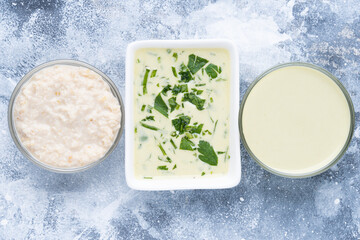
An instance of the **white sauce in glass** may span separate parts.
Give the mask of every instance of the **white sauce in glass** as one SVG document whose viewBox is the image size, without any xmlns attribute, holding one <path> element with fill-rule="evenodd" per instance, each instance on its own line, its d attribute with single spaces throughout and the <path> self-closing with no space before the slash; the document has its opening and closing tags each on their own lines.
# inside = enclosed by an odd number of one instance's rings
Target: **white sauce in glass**
<svg viewBox="0 0 360 240">
<path fill-rule="evenodd" d="M 346 143 L 349 133 L 351 116 L 347 101 L 343 92 L 332 79 L 323 73 L 310 67 L 296 66 L 290 66 L 275 70 L 262 78 L 253 88 L 247 98 L 244 106 L 242 118 L 242 126 L 245 139 L 249 147 L 256 157 L 265 165 L 277 171 L 289 174 L 297 174 L 301 175 L 314 172 L 328 165 L 340 152 Z"/>
<path fill-rule="evenodd" d="M 173 177 L 205 177 L 228 173 L 229 156 L 227 152 L 229 145 L 229 122 L 230 100 L 230 57 L 227 49 L 172 49 L 170 54 L 165 47 L 157 49 L 140 49 L 135 53 L 134 86 L 134 119 L 135 127 L 134 160 L 135 177 L 140 178 Z M 179 93 L 176 97 L 176 101 L 181 107 L 171 112 L 167 118 L 153 108 L 149 114 L 149 106 L 154 107 L 154 99 L 167 84 L 172 86 L 185 83 L 179 83 L 180 76 L 175 77 L 172 71 L 172 65 L 179 71 L 179 67 L 182 62 L 187 66 L 189 54 L 194 54 L 203 58 L 216 65 L 221 66 L 223 72 L 211 81 L 209 76 L 200 69 L 195 75 L 195 80 L 188 81 L 188 93 L 193 88 L 204 91 L 197 96 L 205 100 L 204 110 L 199 111 L 192 103 L 182 101 L 183 93 Z M 170 137 L 175 130 L 172 122 L 180 113 L 192 118 L 189 126 L 195 123 L 204 124 L 202 131 L 208 130 L 213 134 L 203 133 L 191 139 L 197 147 L 200 140 L 208 141 L 216 152 L 224 152 L 218 154 L 218 166 L 212 166 L 200 160 L 198 151 L 190 151 L 179 149 L 182 136 L 176 137 Z M 142 127 L 140 121 L 148 116 L 154 116 L 154 121 L 144 121 L 143 123 L 159 128 L 158 132 Z M 147 84 L 147 93 L 143 95 L 143 81 L 146 67 L 151 68 Z M 160 94 L 165 103 L 169 106 L 168 99 L 173 96 L 170 89 L 166 95 Z M 151 71 L 157 69 L 156 77 L 150 77 Z M 169 170 L 159 170 L 157 166 L 166 166 Z M 161 144 L 165 152 L 165 157 L 158 145 Z M 173 52 L 178 54 L 177 61 L 173 56 Z M 167 156 L 171 159 L 171 163 L 165 161 Z M 170 139 L 174 141 L 176 148 L 171 144 Z M 197 84 L 207 84 L 204 86 L 194 86 Z M 141 110 L 143 105 L 146 105 L 145 111 Z M 217 122 L 215 132 L 214 131 L 216 120 Z"/>
<path fill-rule="evenodd" d="M 14 120 L 17 133 L 23 146 L 38 160 L 49 165 L 62 168 L 74 168 L 84 166 L 96 161 L 105 155 L 114 142 L 120 127 L 121 115 L 119 102 L 112 94 L 108 85 L 101 76 L 88 68 L 65 65 L 55 65 L 43 69 L 36 73 L 32 77 L 21 89 L 15 101 L 14 110 Z"/>
</svg>

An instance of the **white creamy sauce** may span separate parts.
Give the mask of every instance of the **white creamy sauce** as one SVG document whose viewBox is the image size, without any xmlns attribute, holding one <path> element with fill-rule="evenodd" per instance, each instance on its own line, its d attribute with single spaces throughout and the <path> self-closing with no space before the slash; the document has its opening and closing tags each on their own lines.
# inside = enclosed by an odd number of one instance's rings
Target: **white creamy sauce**
<svg viewBox="0 0 360 240">
<path fill-rule="evenodd" d="M 15 128 L 23 145 L 39 161 L 52 166 L 64 168 L 73 168 L 87 165 L 103 157 L 112 145 L 116 137 L 120 127 L 121 115 L 119 102 L 112 94 L 108 85 L 99 74 L 87 68 L 64 65 L 56 65 L 39 70 L 21 89 L 15 101 L 14 110 Z"/>
<path fill-rule="evenodd" d="M 227 173 L 230 156 L 227 152 L 229 147 L 229 122 L 230 100 L 230 59 L 228 51 L 224 49 L 170 49 L 160 48 L 158 49 L 140 49 L 135 53 L 134 104 L 135 140 L 134 144 L 135 172 L 135 177 L 149 179 L 159 177 L 206 177 Z M 187 82 L 181 82 L 181 64 L 188 66 L 191 53 L 209 61 L 200 69 L 191 75 L 194 79 Z M 186 127 L 203 125 L 200 134 L 192 133 L 188 130 L 183 133 L 175 129 L 173 121 L 182 116 L 190 117 L 190 122 Z M 201 141 L 208 143 L 215 153 L 218 161 L 216 165 L 200 160 L 199 146 Z M 154 108 L 156 99 L 159 94 L 168 108 L 168 118 Z M 186 94 L 192 94 L 204 101 L 203 109 L 199 110 L 194 103 L 184 100 Z M 217 76 L 210 77 L 205 69 L 211 64 L 221 67 L 221 73 L 217 72 Z M 182 139 L 187 137 L 193 144 L 194 151 L 180 149 Z M 187 91 L 174 94 L 175 85 L 187 85 Z M 175 99 L 178 106 L 171 112 L 170 98 Z M 146 69 L 149 69 L 146 87 L 146 93 L 144 93 L 144 78 L 146 74 Z M 162 90 L 170 84 L 170 90 L 163 94 Z M 148 129 L 144 124 L 156 128 L 156 130 Z M 172 71 L 173 66 L 177 76 Z M 155 69 L 157 74 L 152 74 Z"/>
<path fill-rule="evenodd" d="M 243 109 L 242 126 L 245 139 L 249 147 L 256 157 L 268 167 L 281 172 L 293 174 L 304 174 L 313 172 L 321 169 L 332 161 L 340 153 L 346 142 L 349 133 L 351 116 L 347 101 L 342 91 L 333 80 L 326 75 L 312 68 L 299 66 L 291 66 L 278 69 L 267 75 L 256 84 L 249 94 Z"/>
</svg>

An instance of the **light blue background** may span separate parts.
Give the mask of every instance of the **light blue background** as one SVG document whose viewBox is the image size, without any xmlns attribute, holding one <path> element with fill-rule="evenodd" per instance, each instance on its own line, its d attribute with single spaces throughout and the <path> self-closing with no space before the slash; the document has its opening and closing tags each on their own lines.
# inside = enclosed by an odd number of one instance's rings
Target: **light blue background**
<svg viewBox="0 0 360 240">
<path fill-rule="evenodd" d="M 359 122 L 360 80 L 360 3 L 354 0 L 312 1 L 197 1 L 183 0 L 163 1 L 159 0 L 143 1 L 62 1 L 50 0 L 34 1 L 7 0 L 0 2 L 0 239 L 360 239 L 360 189 L 359 154 L 360 134 Z M 127 44 L 135 40 L 154 39 L 190 39 L 195 38 L 227 38 L 235 41 L 240 53 L 240 73 L 241 97 L 249 85 L 261 72 L 276 64 L 291 61 L 303 61 L 313 63 L 325 68 L 338 77 L 348 90 L 353 100 L 356 113 L 356 123 L 354 137 L 347 152 L 340 163 L 327 172 L 315 177 L 299 180 L 292 180 L 278 177 L 264 171 L 251 159 L 242 146 L 242 181 L 236 188 L 223 190 L 210 190 L 143 192 L 131 190 L 127 187 L 124 176 L 124 136 L 114 152 L 105 162 L 86 172 L 70 175 L 57 174 L 42 170 L 25 159 L 16 148 L 10 137 L 7 125 L 7 106 L 12 91 L 21 77 L 35 66 L 47 61 L 62 58 L 79 59 L 97 67 L 111 78 L 124 96 L 124 58 Z"/>
</svg>

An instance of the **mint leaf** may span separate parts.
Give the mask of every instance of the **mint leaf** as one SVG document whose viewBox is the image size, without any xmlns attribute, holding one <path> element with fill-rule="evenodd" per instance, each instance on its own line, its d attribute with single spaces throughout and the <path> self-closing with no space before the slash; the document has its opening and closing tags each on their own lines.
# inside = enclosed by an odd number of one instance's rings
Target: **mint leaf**
<svg viewBox="0 0 360 240">
<path fill-rule="evenodd" d="M 191 73 L 194 74 L 209 62 L 205 59 L 200 57 L 193 54 L 191 54 L 190 56 L 189 54 L 188 62 L 187 66 Z"/>
<path fill-rule="evenodd" d="M 184 84 L 180 85 L 175 85 L 172 90 L 172 94 L 175 95 L 177 95 L 179 93 L 188 92 L 188 88 L 187 84 Z"/>
<path fill-rule="evenodd" d="M 202 161 L 208 164 L 213 166 L 217 166 L 218 164 L 218 158 L 213 148 L 208 142 L 201 140 L 199 141 L 198 150 L 199 154 L 200 152 L 199 159 Z"/>
<path fill-rule="evenodd" d="M 212 79 L 216 78 L 221 72 L 221 68 L 211 63 L 205 68 L 205 70 L 208 76 Z"/>
<path fill-rule="evenodd" d="M 181 140 L 180 145 L 180 149 L 185 150 L 193 151 L 194 149 L 195 144 L 186 137 L 183 137 Z"/>
<path fill-rule="evenodd" d="M 172 120 L 172 124 L 177 131 L 181 134 L 185 133 L 186 127 L 190 122 L 191 118 L 187 116 L 183 115 L 185 116 L 180 116 L 179 118 L 175 119 Z"/>
<path fill-rule="evenodd" d="M 155 99 L 154 105 L 154 109 L 155 109 L 160 112 L 160 113 L 166 117 L 168 117 L 168 106 L 166 104 L 163 100 L 160 94 L 160 92 Z"/>
<path fill-rule="evenodd" d="M 195 105 L 198 110 L 203 110 L 204 108 L 203 109 L 205 102 L 205 100 L 200 98 L 199 97 L 195 95 L 195 93 L 191 92 L 193 93 L 185 93 L 183 98 L 182 100 L 183 102 L 187 101 Z"/>
<path fill-rule="evenodd" d="M 147 85 L 148 77 L 150 70 L 149 68 L 146 68 L 142 84 L 143 86 L 143 94 L 144 96 L 147 92 Z"/>
<path fill-rule="evenodd" d="M 170 108 L 170 112 L 173 112 L 176 108 L 178 105 L 176 102 L 176 97 L 172 97 L 168 99 L 169 104 Z"/>
</svg>

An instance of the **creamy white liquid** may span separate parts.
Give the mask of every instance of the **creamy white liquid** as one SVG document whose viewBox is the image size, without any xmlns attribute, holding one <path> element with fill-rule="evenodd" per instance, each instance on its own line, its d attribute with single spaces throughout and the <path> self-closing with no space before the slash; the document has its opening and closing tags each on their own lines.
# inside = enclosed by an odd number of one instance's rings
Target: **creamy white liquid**
<svg viewBox="0 0 360 240">
<path fill-rule="evenodd" d="M 224 49 L 173 49 L 169 54 L 164 47 L 159 49 L 140 49 L 135 53 L 134 103 L 134 111 L 135 135 L 134 165 L 136 177 L 141 178 L 171 177 L 173 176 L 180 177 L 184 176 L 203 177 L 213 176 L 217 174 L 225 174 L 228 170 L 228 162 L 229 156 L 227 152 L 229 145 L 229 122 L 230 100 L 230 59 L 228 51 Z M 179 93 L 176 98 L 177 103 L 184 106 L 170 113 L 168 119 L 153 108 L 150 114 L 147 108 L 141 112 L 142 105 L 154 107 L 154 99 L 166 85 L 184 84 L 179 82 L 180 77 L 176 78 L 172 71 L 172 65 L 178 69 L 181 63 L 187 64 L 189 54 L 195 54 L 222 68 L 222 72 L 217 78 L 212 80 L 200 70 L 196 75 L 195 80 L 188 82 L 189 93 L 194 88 L 205 91 L 198 96 L 206 100 L 204 110 L 200 111 L 192 104 L 188 102 L 182 102 L 183 93 Z M 184 114 L 191 117 L 191 125 L 196 122 L 204 124 L 203 130 L 209 130 L 213 135 L 207 133 L 191 140 L 197 145 L 200 139 L 210 143 L 216 151 L 226 152 L 218 155 L 218 166 L 212 166 L 198 159 L 198 151 L 188 151 L 179 149 L 181 136 L 177 138 L 170 135 L 174 130 L 172 120 L 179 114 Z M 156 77 L 148 78 L 147 93 L 143 95 L 143 88 L 142 84 L 146 67 L 157 70 Z M 154 116 L 155 121 L 147 121 L 143 123 L 158 127 L 159 131 L 153 131 L 141 126 L 140 121 L 148 116 Z M 166 158 L 159 148 L 159 143 L 161 143 L 167 155 L 171 159 L 171 163 L 158 160 Z M 161 96 L 168 105 L 168 99 L 173 96 L 170 90 L 166 96 Z M 165 166 L 169 169 L 165 171 L 157 169 L 158 166 Z M 176 145 L 177 149 L 169 142 L 171 138 Z M 177 61 L 173 56 L 174 52 L 178 54 Z M 204 86 L 195 86 L 203 83 L 207 84 Z M 217 121 L 216 130 L 214 131 L 216 121 Z"/>
<path fill-rule="evenodd" d="M 290 66 L 278 69 L 268 74 L 256 84 L 249 94 L 243 109 L 242 122 L 243 133 L 247 144 L 256 157 L 265 165 L 277 171 L 290 174 L 306 174 L 322 168 L 334 160 L 344 146 L 349 134 L 350 124 L 350 110 L 346 99 L 343 93 L 336 83 L 323 73 L 308 67 L 298 66 Z"/>
<path fill-rule="evenodd" d="M 120 127 L 121 112 L 118 100 L 113 96 L 108 85 L 99 74 L 87 68 L 64 65 L 55 65 L 41 70 L 34 75 L 22 88 L 15 101 L 14 110 L 14 116 L 15 126 L 21 142 L 32 155 L 40 161 L 52 166 L 64 168 L 73 168 L 87 165 L 103 157 L 113 143 Z"/>
</svg>

